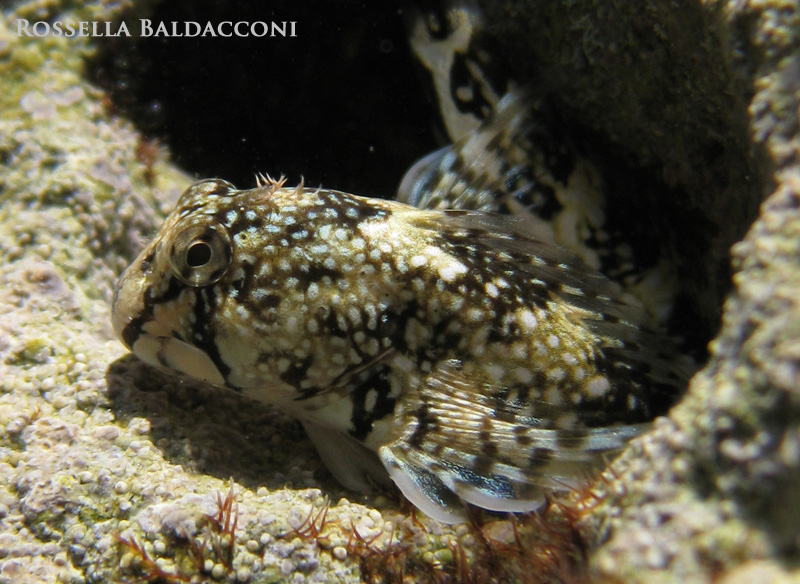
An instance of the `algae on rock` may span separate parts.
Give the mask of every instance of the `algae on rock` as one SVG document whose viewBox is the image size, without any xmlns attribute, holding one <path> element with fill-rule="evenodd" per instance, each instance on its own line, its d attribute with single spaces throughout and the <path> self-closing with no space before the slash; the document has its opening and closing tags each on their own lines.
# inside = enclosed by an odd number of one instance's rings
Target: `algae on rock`
<svg viewBox="0 0 800 584">
<path fill-rule="evenodd" d="M 754 575 L 796 582 L 800 517 L 800 143 L 797 112 L 800 105 L 800 10 L 794 1 L 608 3 L 588 1 L 543 2 L 509 1 L 481 3 L 507 62 L 540 98 L 554 103 L 572 136 L 586 138 L 608 176 L 643 190 L 627 195 L 633 209 L 663 212 L 663 235 L 672 241 L 685 284 L 686 310 L 710 332 L 722 310 L 722 327 L 705 368 L 695 376 L 685 398 L 643 438 L 634 442 L 594 486 L 601 500 L 580 521 L 580 536 L 588 542 L 587 569 L 597 580 L 641 582 L 738 582 Z M 134 3 L 19 1 L 0 16 L 0 414 L 0 582 L 120 581 L 124 554 L 115 536 L 137 540 L 150 554 L 168 556 L 176 537 L 197 535 L 232 474 L 238 485 L 242 542 L 234 577 L 260 583 L 285 579 L 359 581 L 358 561 L 345 550 L 348 519 L 365 538 L 406 520 L 401 516 L 341 500 L 330 513 L 344 527 L 336 541 L 286 541 L 310 511 L 322 505 L 321 490 L 335 499 L 345 493 L 329 479 L 315 476 L 319 461 L 295 424 L 271 409 L 249 404 L 232 394 L 189 385 L 157 374 L 124 354 L 107 321 L 114 278 L 134 256 L 190 179 L 158 151 L 154 162 L 140 159 L 143 138 L 84 77 L 85 57 L 95 51 L 96 38 L 17 37 L 14 17 L 115 20 Z M 471 535 L 430 526 L 431 533 L 414 532 L 413 544 L 420 557 L 453 561 L 452 546 Z M 732 244 L 733 280 L 727 277 Z"/>
</svg>

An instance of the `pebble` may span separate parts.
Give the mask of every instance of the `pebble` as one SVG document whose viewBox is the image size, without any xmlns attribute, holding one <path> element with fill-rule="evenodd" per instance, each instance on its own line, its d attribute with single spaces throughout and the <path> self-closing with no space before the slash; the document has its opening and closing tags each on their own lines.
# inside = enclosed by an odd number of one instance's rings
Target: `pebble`
<svg viewBox="0 0 800 584">
<path fill-rule="evenodd" d="M 451 563 L 453 560 L 453 553 L 451 549 L 444 548 L 438 550 L 434 552 L 434 556 L 437 561 L 444 563 Z"/>
<path fill-rule="evenodd" d="M 13 436 L 19 434 L 24 428 L 27 424 L 25 421 L 20 418 L 16 418 L 6 424 L 5 429 L 6 433 Z"/>
<path fill-rule="evenodd" d="M 221 579 L 225 574 L 225 568 L 222 564 L 218 563 L 213 566 L 211 573 L 212 577 L 216 579 Z"/>
<path fill-rule="evenodd" d="M 333 556 L 338 560 L 343 561 L 347 556 L 347 551 L 345 547 L 341 546 L 335 546 L 332 551 Z"/>
<path fill-rule="evenodd" d="M 170 558 L 160 557 L 155 559 L 155 563 L 161 570 L 169 574 L 173 574 L 175 571 L 174 561 Z"/>
<path fill-rule="evenodd" d="M 53 397 L 50 403 L 55 409 L 60 410 L 66 407 L 72 403 L 72 401 L 67 395 L 58 394 Z"/>
<path fill-rule="evenodd" d="M 283 575 L 287 576 L 293 572 L 294 566 L 290 559 L 284 559 L 280 565 L 280 570 Z"/>
<path fill-rule="evenodd" d="M 97 439 L 102 440 L 106 440 L 111 441 L 115 440 L 119 437 L 121 432 L 119 427 L 112 425 L 107 425 L 103 426 L 96 427 L 92 432 L 92 436 Z"/>
<path fill-rule="evenodd" d="M 368 517 L 364 517 L 360 523 L 360 525 L 367 529 L 371 529 L 375 527 L 375 522 L 371 517 L 367 516 Z"/>
<path fill-rule="evenodd" d="M 132 422 L 128 427 L 132 427 L 135 431 L 141 435 L 146 435 L 150 433 L 151 429 L 151 425 L 149 420 L 139 418 L 134 425 Z"/>
</svg>

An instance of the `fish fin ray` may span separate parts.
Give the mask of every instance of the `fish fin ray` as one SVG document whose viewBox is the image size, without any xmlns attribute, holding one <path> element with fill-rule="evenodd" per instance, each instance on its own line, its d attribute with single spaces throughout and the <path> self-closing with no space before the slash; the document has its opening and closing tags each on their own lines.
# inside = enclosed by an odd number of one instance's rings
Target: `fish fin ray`
<svg viewBox="0 0 800 584">
<path fill-rule="evenodd" d="M 371 483 L 376 482 L 384 484 L 390 484 L 384 468 L 373 452 L 353 438 L 341 432 L 307 420 L 302 420 L 303 427 L 314 445 L 324 464 L 338 482 L 349 489 L 358 492 L 365 492 L 369 490 Z"/>
<path fill-rule="evenodd" d="M 652 320 L 641 305 L 631 298 L 623 295 L 621 287 L 564 248 L 538 239 L 521 218 L 476 211 L 445 210 L 428 212 L 416 215 L 417 226 L 441 233 L 443 238 L 458 241 L 468 241 L 470 245 L 482 246 L 505 254 L 513 273 L 530 275 L 530 290 L 539 290 L 542 298 L 556 301 L 571 308 L 569 316 L 603 339 L 601 347 L 615 361 L 633 372 L 644 371 L 644 376 L 651 381 L 675 392 L 683 388 L 696 367 L 679 353 L 677 340 L 657 330 Z"/>
<path fill-rule="evenodd" d="M 389 446 L 384 446 L 379 449 L 379 456 L 389 475 L 406 498 L 427 515 L 441 522 L 451 524 L 466 520 L 465 509 L 458 496 L 443 483 L 439 476 L 430 470 L 425 463 L 408 456 L 408 452 L 398 445 L 394 444 Z"/>
<path fill-rule="evenodd" d="M 442 487 L 464 501 L 490 510 L 515 512 L 535 510 L 543 501 L 542 488 L 560 488 L 602 463 L 602 455 L 620 450 L 628 440 L 646 429 L 646 424 L 593 429 L 578 426 L 555 428 L 553 421 L 535 416 L 536 403 L 516 404 L 496 397 L 502 390 L 473 380 L 462 372 L 458 361 L 448 361 L 438 365 L 418 389 L 410 392 L 393 430 L 391 441 L 381 449 L 381 459 L 398 487 L 414 504 L 418 504 L 421 490 L 426 499 L 420 507 L 431 516 L 448 515 L 451 503 L 442 494 Z"/>
<path fill-rule="evenodd" d="M 529 178 L 533 171 L 529 167 L 531 144 L 527 136 L 530 126 L 527 99 L 523 91 L 513 88 L 498 104 L 496 112 L 475 131 L 417 161 L 406 174 L 399 189 L 397 199 L 423 209 L 455 209 L 497 211 L 506 198 L 524 198 L 525 193 L 534 187 L 534 182 Z"/>
</svg>

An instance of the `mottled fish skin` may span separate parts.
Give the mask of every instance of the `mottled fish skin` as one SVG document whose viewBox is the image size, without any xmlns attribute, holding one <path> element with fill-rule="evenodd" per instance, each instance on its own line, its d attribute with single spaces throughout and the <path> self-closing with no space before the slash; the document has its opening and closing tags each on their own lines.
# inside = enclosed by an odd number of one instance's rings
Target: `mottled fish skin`
<svg viewBox="0 0 800 584">
<path fill-rule="evenodd" d="M 330 471 L 345 487 L 363 491 L 374 481 L 393 481 L 410 501 L 432 517 L 448 523 L 464 519 L 464 502 L 492 510 L 518 512 L 538 508 L 546 488 L 562 489 L 642 431 L 653 417 L 664 412 L 687 377 L 670 340 L 648 331 L 655 309 L 622 293 L 623 273 L 654 279 L 631 267 L 626 250 L 586 245 L 602 239 L 603 205 L 591 168 L 567 151 L 550 149 L 548 129 L 532 124 L 530 100 L 509 85 L 486 52 L 480 13 L 473 2 L 460 2 L 437 16 L 418 14 L 412 26 L 411 45 L 432 75 L 446 130 L 454 144 L 424 158 L 409 171 L 399 190 L 399 202 L 368 199 L 333 190 L 285 187 L 283 180 L 262 179 L 256 189 L 240 191 L 223 180 L 201 181 L 186 191 L 156 237 L 119 279 L 113 305 L 113 327 L 127 347 L 149 364 L 275 404 L 300 419 Z M 601 267 L 606 256 L 625 269 L 604 276 L 588 266 Z"/>
<path fill-rule="evenodd" d="M 398 202 L 369 199 L 326 189 L 290 188 L 270 179 L 256 189 L 240 191 L 221 179 L 195 183 L 184 193 L 157 236 L 118 280 L 113 307 L 113 327 L 123 343 L 148 364 L 244 393 L 251 398 L 277 405 L 303 421 L 330 469 L 347 487 L 362 488 L 381 465 L 365 451 L 377 452 L 383 467 L 408 498 L 432 517 L 451 522 L 463 517 L 461 500 L 494 510 L 525 512 L 541 504 L 541 486 L 559 486 L 597 461 L 600 453 L 616 450 L 654 416 L 655 396 L 681 384 L 651 336 L 634 324 L 639 312 L 614 298 L 615 286 L 564 250 L 535 241 L 514 219 L 479 212 L 422 210 Z"/>
<path fill-rule="evenodd" d="M 649 230 L 647 217 L 626 215 L 637 224 L 621 221 L 621 206 L 629 207 L 639 195 L 612 191 L 582 145 L 572 141 L 559 117 L 546 105 L 532 98 L 499 56 L 503 54 L 477 3 L 472 0 L 441 0 L 410 11 L 409 32 L 410 46 L 429 76 L 445 131 L 452 145 L 424 158 L 407 173 L 397 199 L 423 208 L 476 209 L 524 216 L 529 229 L 540 239 L 563 246 L 630 292 L 628 298 L 643 306 L 658 329 L 667 324 L 681 288 L 673 251 L 664 245 L 656 223 Z"/>
<path fill-rule="evenodd" d="M 430 85 L 440 105 L 441 121 L 451 142 L 473 132 L 494 113 L 500 99 L 509 89 L 509 76 L 502 65 L 496 62 L 487 47 L 491 45 L 491 38 L 484 33 L 484 23 L 479 7 L 471 0 L 462 0 L 455 2 L 441 2 L 429 3 L 425 11 L 414 9 L 409 10 L 409 44 L 418 61 L 430 73 Z"/>
</svg>

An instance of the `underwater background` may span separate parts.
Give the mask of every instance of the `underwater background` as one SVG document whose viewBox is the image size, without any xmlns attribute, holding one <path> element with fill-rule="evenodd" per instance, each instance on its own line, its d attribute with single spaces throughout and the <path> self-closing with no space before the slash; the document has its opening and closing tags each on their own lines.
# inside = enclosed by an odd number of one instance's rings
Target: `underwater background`
<svg viewBox="0 0 800 584">
<path fill-rule="evenodd" d="M 637 230 L 636 216 L 661 214 L 659 234 L 674 250 L 683 291 L 672 320 L 702 364 L 681 401 L 599 475 L 526 517 L 476 517 L 472 525 L 444 526 L 416 514 L 392 492 L 361 496 L 341 488 L 325 470 L 298 423 L 267 406 L 161 374 L 128 355 L 111 330 L 109 313 L 114 281 L 157 229 L 181 192 L 196 179 L 218 176 L 246 189 L 259 171 L 371 196 L 391 198 L 409 165 L 444 142 L 436 105 L 406 40 L 411 2 L 368 6 L 355 2 L 270 3 L 269 8 L 212 1 L 191 3 L 50 1 L 0 2 L 0 582 L 607 582 L 796 582 L 800 543 L 800 6 L 789 1 L 682 1 L 615 4 L 585 0 L 480 2 L 496 56 L 534 97 L 547 103 L 571 140 L 581 142 L 620 194 L 620 215 Z M 297 38 L 229 39 L 135 38 L 140 18 L 164 21 L 276 20 L 297 22 Z M 18 35 L 18 20 L 128 22 L 133 37 Z"/>
</svg>

